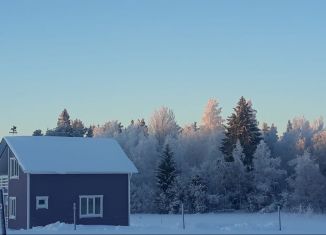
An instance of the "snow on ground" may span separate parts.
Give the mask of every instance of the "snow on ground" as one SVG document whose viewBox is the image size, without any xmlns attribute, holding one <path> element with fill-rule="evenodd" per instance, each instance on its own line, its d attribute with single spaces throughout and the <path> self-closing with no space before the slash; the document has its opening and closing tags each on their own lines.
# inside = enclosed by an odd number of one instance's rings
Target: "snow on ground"
<svg viewBox="0 0 326 235">
<path fill-rule="evenodd" d="M 326 234 L 326 215 L 308 214 L 296 214 L 282 213 L 282 231 L 278 231 L 278 213 L 265 214 L 231 213 L 222 213 L 220 214 L 207 214 L 185 215 L 185 230 L 182 229 L 182 219 L 181 215 L 164 215 L 136 214 L 131 216 L 131 227 L 115 226 L 100 226 L 78 225 L 76 231 L 73 230 L 73 225 L 69 224 L 59 223 L 60 222 L 43 227 L 36 227 L 30 230 L 9 230 L 7 234 L 156 234 L 245 234 Z"/>
</svg>

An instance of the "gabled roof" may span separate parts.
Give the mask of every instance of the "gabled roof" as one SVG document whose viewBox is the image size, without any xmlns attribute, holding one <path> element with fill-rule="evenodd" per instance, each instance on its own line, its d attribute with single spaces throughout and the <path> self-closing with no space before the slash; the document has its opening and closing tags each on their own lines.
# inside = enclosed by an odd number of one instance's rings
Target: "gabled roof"
<svg viewBox="0 0 326 235">
<path fill-rule="evenodd" d="M 3 138 L 15 155 L 20 165 L 25 173 L 38 174 L 99 174 L 122 173 L 137 173 L 137 169 L 134 165 L 128 158 L 120 146 L 115 140 L 107 138 L 93 138 L 71 137 L 62 137 L 42 136 L 38 137 L 34 136 L 14 136 Z"/>
</svg>

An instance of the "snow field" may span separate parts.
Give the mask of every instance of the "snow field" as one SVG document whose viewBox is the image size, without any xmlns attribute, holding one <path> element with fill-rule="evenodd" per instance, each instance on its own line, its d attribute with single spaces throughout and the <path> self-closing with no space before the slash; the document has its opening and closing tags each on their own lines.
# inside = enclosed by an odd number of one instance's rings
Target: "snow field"
<svg viewBox="0 0 326 235">
<path fill-rule="evenodd" d="M 282 232 L 278 228 L 278 213 L 265 214 L 255 213 L 251 214 L 247 213 L 221 213 L 219 214 L 199 214 L 185 215 L 186 230 L 182 230 L 182 219 L 181 215 L 136 214 L 131 216 L 131 226 L 127 227 L 121 226 L 102 226 L 78 225 L 76 231 L 73 230 L 73 225 L 58 222 L 44 227 L 36 227 L 30 230 L 9 230 L 7 234 L 326 234 L 326 215 L 310 214 L 298 214 L 282 213 Z"/>
</svg>

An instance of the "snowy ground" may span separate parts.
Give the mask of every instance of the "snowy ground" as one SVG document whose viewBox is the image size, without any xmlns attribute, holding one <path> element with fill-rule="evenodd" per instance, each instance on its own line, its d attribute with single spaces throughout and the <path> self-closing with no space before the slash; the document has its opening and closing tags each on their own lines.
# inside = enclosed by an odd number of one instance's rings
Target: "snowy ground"
<svg viewBox="0 0 326 235">
<path fill-rule="evenodd" d="M 30 230 L 20 230 L 16 231 L 12 230 L 8 231 L 9 234 L 156 234 L 232 234 L 320 234 L 326 234 L 326 215 L 304 214 L 292 214 L 282 213 L 282 231 L 278 231 L 278 217 L 277 213 L 265 214 L 231 213 L 223 213 L 219 214 L 185 215 L 186 230 L 182 230 L 182 219 L 181 215 L 160 215 L 138 214 L 131 216 L 131 227 L 109 226 L 77 226 L 77 231 L 73 231 L 73 225 L 57 223 L 43 227 L 37 227 Z"/>
</svg>

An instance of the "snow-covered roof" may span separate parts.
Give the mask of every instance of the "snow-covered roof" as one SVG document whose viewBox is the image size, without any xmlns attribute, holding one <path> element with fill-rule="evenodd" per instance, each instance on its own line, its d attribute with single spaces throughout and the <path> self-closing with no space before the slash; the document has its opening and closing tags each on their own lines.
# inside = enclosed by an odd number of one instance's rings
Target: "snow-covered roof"
<svg viewBox="0 0 326 235">
<path fill-rule="evenodd" d="M 24 172 L 35 174 L 95 174 L 130 173 L 137 173 L 137 169 L 124 152 L 120 146 L 115 140 L 107 138 L 93 138 L 71 137 L 64 137 L 42 136 L 38 137 L 34 136 L 14 136 L 10 137 L 4 137 L 4 139 L 16 157 Z"/>
</svg>

